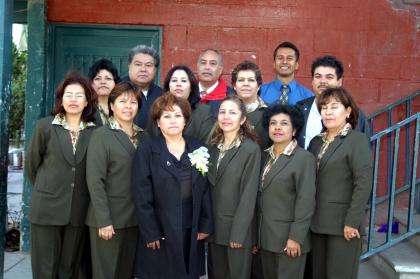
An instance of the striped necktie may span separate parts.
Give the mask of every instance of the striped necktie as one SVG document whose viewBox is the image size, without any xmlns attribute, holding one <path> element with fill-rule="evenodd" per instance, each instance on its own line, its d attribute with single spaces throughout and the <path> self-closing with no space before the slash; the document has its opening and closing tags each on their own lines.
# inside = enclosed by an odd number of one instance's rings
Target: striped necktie
<svg viewBox="0 0 420 279">
<path fill-rule="evenodd" d="M 279 100 L 280 104 L 285 105 L 289 104 L 288 103 L 288 85 L 286 84 L 282 84 L 281 89 L 281 94 Z"/>
</svg>

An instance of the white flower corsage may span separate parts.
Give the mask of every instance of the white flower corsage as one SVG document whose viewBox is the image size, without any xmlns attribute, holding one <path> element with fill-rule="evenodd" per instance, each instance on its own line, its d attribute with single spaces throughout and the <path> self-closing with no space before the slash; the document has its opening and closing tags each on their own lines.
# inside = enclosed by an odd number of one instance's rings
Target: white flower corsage
<svg viewBox="0 0 420 279">
<path fill-rule="evenodd" d="M 209 158 L 210 156 L 206 147 L 203 146 L 199 148 L 188 154 L 188 156 L 191 162 L 191 165 L 195 167 L 204 177 L 208 171 L 209 162 Z"/>
</svg>

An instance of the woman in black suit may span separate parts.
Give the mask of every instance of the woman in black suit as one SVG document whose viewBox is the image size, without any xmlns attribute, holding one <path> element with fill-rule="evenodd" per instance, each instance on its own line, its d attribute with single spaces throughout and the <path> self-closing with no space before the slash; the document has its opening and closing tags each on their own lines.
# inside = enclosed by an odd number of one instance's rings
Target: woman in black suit
<svg viewBox="0 0 420 279">
<path fill-rule="evenodd" d="M 296 139 L 303 124 L 303 118 L 301 113 L 297 108 L 287 105 L 275 105 L 267 108 L 264 113 L 263 124 L 273 144 L 264 154 L 264 166 L 262 172 L 258 203 L 259 245 L 262 261 L 264 278 L 269 279 L 287 278 L 294 279 L 303 278 L 306 256 L 310 248 L 310 235 L 309 228 L 315 207 L 315 178 L 316 166 L 315 159 L 311 153 L 298 146 Z"/>
<path fill-rule="evenodd" d="M 200 104 L 200 100 L 198 83 L 192 71 L 187 66 L 181 65 L 176 65 L 169 70 L 164 81 L 164 91 L 174 95 L 176 97 L 188 100 L 192 111 L 190 119 L 187 123 L 184 130 L 184 135 L 193 137 L 199 140 L 204 144 L 207 140 L 213 125 L 214 121 L 211 111 L 211 107 L 205 104 Z M 152 135 L 158 135 L 160 131 L 156 125 L 155 121 L 150 120 L 148 124 L 147 131 Z"/>
<path fill-rule="evenodd" d="M 131 190 L 131 164 L 138 145 L 147 138 L 147 133 L 134 124 L 134 119 L 141 105 L 140 93 L 138 88 L 130 82 L 121 82 L 114 87 L 109 96 L 110 117 L 107 124 L 95 130 L 92 135 L 87 154 L 87 177 L 88 187 L 91 198 L 86 223 L 90 229 L 91 253 L 94 278 L 130 278 L 132 275 L 138 230 Z"/>
<path fill-rule="evenodd" d="M 329 88 L 320 95 L 317 105 L 321 115 L 323 124 L 326 129 L 324 132 L 313 138 L 309 146 L 309 151 L 315 155 L 317 160 L 316 209 L 311 223 L 312 239 L 312 260 L 313 278 L 317 279 L 332 278 L 353 279 L 357 278 L 362 241 L 360 236 L 365 232 L 363 223 L 366 205 L 371 191 L 372 181 L 372 159 L 370 147 L 365 135 L 353 129 L 357 123 L 358 117 L 358 109 L 350 94 L 343 88 Z"/>
<path fill-rule="evenodd" d="M 81 260 L 87 235 L 85 221 L 89 198 L 86 182 L 86 152 L 90 137 L 94 127 L 96 95 L 88 79 L 77 73 L 69 73 L 62 81 L 56 91 L 56 100 L 53 115 L 39 120 L 35 127 L 25 162 L 25 170 L 33 188 L 29 212 L 32 268 L 33 278 L 78 278 Z"/>
<path fill-rule="evenodd" d="M 245 106 L 236 95 L 232 94 L 225 98 L 221 103 L 218 114 L 218 120 L 210 141 L 210 161 L 209 180 L 211 184 L 215 228 L 214 233 L 209 240 L 209 270 L 213 275 L 209 278 L 222 279 L 249 279 L 251 274 L 252 248 L 256 243 L 256 225 L 254 216 L 256 199 L 259 185 L 261 150 L 256 142 L 256 136 L 247 118 Z"/>
<path fill-rule="evenodd" d="M 161 278 L 196 279 L 205 274 L 204 240 L 212 231 L 212 215 L 209 188 L 207 179 L 208 157 L 207 149 L 195 139 L 182 134 L 183 130 L 191 115 L 191 109 L 189 103 L 185 99 L 177 98 L 171 94 L 165 94 L 157 99 L 153 104 L 151 110 L 151 117 L 159 128 L 162 135 L 149 140 L 142 144 L 139 148 L 134 159 L 133 170 L 132 187 L 140 230 L 134 276 L 138 278 L 156 279 Z"/>
<path fill-rule="evenodd" d="M 120 82 L 120 78 L 118 74 L 118 71 L 112 62 L 108 59 L 102 58 L 94 63 L 89 70 L 88 76 L 92 83 L 92 86 L 98 96 L 97 111 L 95 118 L 95 122 L 96 126 L 100 126 L 108 124 L 108 120 L 110 116 L 108 105 L 108 98 L 111 91 L 118 82 Z"/>
</svg>

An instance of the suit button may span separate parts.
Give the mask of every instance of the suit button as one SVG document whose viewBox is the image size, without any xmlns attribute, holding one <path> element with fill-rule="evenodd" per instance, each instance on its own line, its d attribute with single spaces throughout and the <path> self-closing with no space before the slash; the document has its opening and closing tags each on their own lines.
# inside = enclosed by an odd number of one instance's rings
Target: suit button
<svg viewBox="0 0 420 279">
<path fill-rule="evenodd" d="M 74 187 L 74 183 L 71 183 L 70 185 L 73 189 Z"/>
<path fill-rule="evenodd" d="M 75 172 L 75 167 L 72 167 L 72 171 Z"/>
</svg>

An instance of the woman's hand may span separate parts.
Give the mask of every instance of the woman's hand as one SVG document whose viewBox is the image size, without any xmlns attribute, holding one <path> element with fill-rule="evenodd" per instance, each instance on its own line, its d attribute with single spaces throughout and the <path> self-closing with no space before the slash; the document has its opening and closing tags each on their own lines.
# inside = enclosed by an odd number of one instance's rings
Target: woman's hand
<svg viewBox="0 0 420 279">
<path fill-rule="evenodd" d="M 289 257 L 296 257 L 301 255 L 301 247 L 299 243 L 291 239 L 288 239 L 285 247 L 284 250 Z"/>
<path fill-rule="evenodd" d="M 240 243 L 232 242 L 230 242 L 230 247 L 233 249 L 238 249 L 243 247 L 244 246 Z"/>
<path fill-rule="evenodd" d="M 348 241 L 355 237 L 359 238 L 360 240 L 360 234 L 358 230 L 352 227 L 345 225 L 344 230 L 344 238 Z"/>
<path fill-rule="evenodd" d="M 153 241 L 149 243 L 146 244 L 147 248 L 154 249 L 152 250 L 160 249 L 160 241 L 158 240 L 154 241 Z"/>
<path fill-rule="evenodd" d="M 253 246 L 252 249 L 251 253 L 254 254 L 254 255 L 259 253 L 259 250 L 257 246 Z"/>
<path fill-rule="evenodd" d="M 198 232 L 197 236 L 197 240 L 202 240 L 206 239 L 209 235 L 208 233 L 202 233 Z"/>
<path fill-rule="evenodd" d="M 108 225 L 110 226 L 103 227 L 98 229 L 98 236 L 103 239 L 106 240 L 108 240 L 112 239 L 112 238 L 115 233 L 115 232 L 112 225 Z"/>
</svg>

